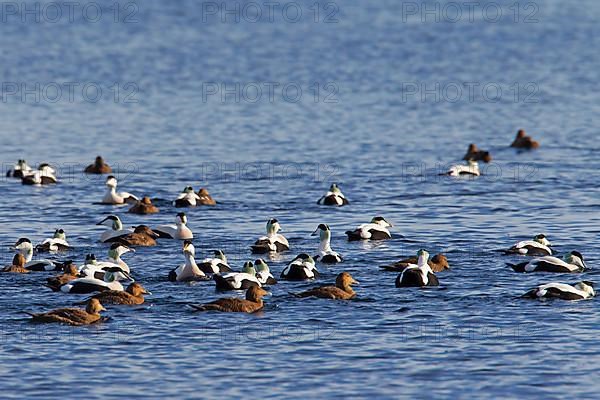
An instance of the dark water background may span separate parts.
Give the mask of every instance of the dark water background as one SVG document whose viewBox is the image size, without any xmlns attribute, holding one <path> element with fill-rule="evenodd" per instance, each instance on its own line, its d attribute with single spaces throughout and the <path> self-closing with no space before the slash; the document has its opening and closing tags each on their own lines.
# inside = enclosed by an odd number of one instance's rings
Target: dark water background
<svg viewBox="0 0 600 400">
<path fill-rule="evenodd" d="M 600 202 L 598 144 L 600 3 L 593 1 L 483 2 L 474 8 L 472 22 L 465 7 L 457 18 L 455 2 L 350 1 L 316 4 L 321 13 L 315 18 L 315 2 L 281 3 L 269 20 L 267 7 L 259 2 L 263 15 L 258 23 L 246 2 L 227 2 L 227 9 L 241 8 L 223 22 L 222 3 L 148 1 L 115 5 L 110 2 L 85 3 L 58 18 L 47 2 L 14 3 L 35 10 L 33 15 L 16 14 L 3 3 L 0 39 L 2 88 L 0 157 L 4 171 L 19 158 L 57 165 L 61 184 L 50 187 L 26 187 L 8 178 L 0 182 L 0 237 L 2 266 L 14 256 L 8 247 L 23 235 L 39 242 L 61 226 L 77 250 L 67 256 L 81 262 L 85 253 L 106 254 L 95 223 L 111 212 L 120 215 L 126 225 L 170 223 L 177 211 L 166 204 L 156 216 L 129 216 L 124 208 L 94 205 L 104 192 L 103 178 L 85 176 L 80 172 L 98 153 L 119 170 L 120 189 L 170 200 L 186 185 L 206 186 L 221 204 L 187 211 L 199 259 L 217 247 L 226 250 L 234 267 L 251 258 L 248 246 L 263 232 L 266 219 L 278 217 L 293 249 L 269 263 L 276 276 L 299 251 L 315 252 L 318 242 L 309 235 L 319 223 L 328 223 L 333 231 L 333 247 L 346 257 L 342 265 L 321 268 L 321 283 L 331 282 L 339 271 L 348 270 L 360 281 L 357 301 L 297 300 L 287 294 L 315 284 L 283 282 L 275 286 L 262 315 L 191 314 L 184 305 L 218 298 L 211 283 L 188 285 L 166 282 L 167 272 L 182 261 L 180 243 L 166 240 L 125 257 L 137 279 L 154 293 L 143 307 L 109 307 L 110 323 L 92 327 L 34 326 L 19 311 L 69 306 L 81 297 L 53 293 L 42 286 L 46 273 L 0 277 L 0 367 L 2 398 L 117 397 L 224 398 L 399 398 L 598 397 L 597 365 L 600 355 L 598 302 L 529 302 L 515 298 L 529 287 L 548 281 L 576 282 L 581 275 L 519 275 L 504 266 L 510 259 L 492 251 L 544 231 L 560 254 L 577 248 L 593 269 L 584 278 L 597 279 Z M 443 286 L 432 290 L 394 289 L 395 274 L 380 272 L 378 266 L 423 248 L 447 254 L 453 269 L 438 275 Z M 447 179 L 436 174 L 460 159 L 471 141 L 492 152 L 494 160 L 479 179 Z M 381 243 L 346 243 L 342 232 L 379 214 L 394 222 L 393 240 Z M 352 204 L 341 209 L 321 208 L 314 203 L 333 181 L 339 183 Z M 538 151 L 521 153 L 506 148 L 521 127 L 543 144 Z M 221 98 L 222 83 L 234 92 Z M 64 85 L 75 84 L 71 100 Z M 271 99 L 266 91 L 268 84 L 276 88 Z M 98 4 L 104 8 L 101 18 L 94 13 Z M 265 90 L 256 102 L 256 87 Z M 504 14 L 495 22 L 498 5 Z"/>
</svg>

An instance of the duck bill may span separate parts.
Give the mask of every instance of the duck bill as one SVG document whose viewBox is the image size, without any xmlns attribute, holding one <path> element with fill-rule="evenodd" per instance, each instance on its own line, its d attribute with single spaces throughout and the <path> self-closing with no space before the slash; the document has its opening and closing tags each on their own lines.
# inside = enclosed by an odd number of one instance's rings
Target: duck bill
<svg viewBox="0 0 600 400">
<path fill-rule="evenodd" d="M 316 236 L 319 230 L 319 228 L 316 229 L 316 230 L 311 233 L 311 236 Z"/>
<path fill-rule="evenodd" d="M 104 223 L 109 219 L 107 218 L 104 219 L 96 224 L 97 225 L 104 225 Z"/>
<path fill-rule="evenodd" d="M 360 282 L 355 280 L 354 281 L 353 279 L 352 284 L 359 285 L 360 285 Z"/>
</svg>

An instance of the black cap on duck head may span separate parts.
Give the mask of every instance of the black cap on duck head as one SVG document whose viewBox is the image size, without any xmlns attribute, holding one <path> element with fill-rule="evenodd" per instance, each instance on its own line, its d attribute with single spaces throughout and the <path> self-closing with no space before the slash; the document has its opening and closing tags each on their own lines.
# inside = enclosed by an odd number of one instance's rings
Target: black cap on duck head
<svg viewBox="0 0 600 400">
<path fill-rule="evenodd" d="M 113 221 L 113 222 L 118 220 L 118 217 L 114 215 L 109 215 L 102 220 L 95 225 L 101 225 L 108 220 Z"/>
<path fill-rule="evenodd" d="M 300 254 L 295 258 L 297 259 L 308 260 L 310 257 L 311 256 L 305 253 L 302 253 Z"/>
<path fill-rule="evenodd" d="M 41 169 L 46 167 L 50 167 L 51 166 L 47 163 L 41 163 L 40 165 L 39 163 L 38 169 Z"/>
<path fill-rule="evenodd" d="M 539 234 L 534 237 L 538 239 L 542 239 L 546 238 L 546 235 L 545 234 Z"/>
<path fill-rule="evenodd" d="M 85 261 L 91 261 L 96 260 L 95 255 L 90 253 L 91 254 L 87 254 L 85 259 L 87 260 Z"/>
<path fill-rule="evenodd" d="M 578 251 L 571 251 L 570 254 L 579 258 L 583 261 L 584 261 L 584 256 Z"/>
<path fill-rule="evenodd" d="M 61 228 L 57 229 L 56 232 L 60 234 L 64 234 L 65 233 L 63 229 Z"/>
<path fill-rule="evenodd" d="M 18 246 L 23 243 L 32 243 L 30 239 L 26 238 L 19 238 L 15 244 L 14 247 Z"/>
<path fill-rule="evenodd" d="M 269 218 L 268 224 L 273 224 L 278 223 L 278 220 L 275 218 L 271 218 L 270 220 Z"/>
<path fill-rule="evenodd" d="M 585 281 L 580 282 L 584 284 L 585 284 L 593 288 L 594 286 L 594 282 L 585 280 Z"/>
</svg>

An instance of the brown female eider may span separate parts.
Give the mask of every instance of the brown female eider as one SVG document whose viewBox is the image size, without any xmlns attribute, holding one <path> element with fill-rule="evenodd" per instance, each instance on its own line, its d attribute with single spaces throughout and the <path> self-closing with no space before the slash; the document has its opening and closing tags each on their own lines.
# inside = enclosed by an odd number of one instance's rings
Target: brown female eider
<svg viewBox="0 0 600 400">
<path fill-rule="evenodd" d="M 117 237 L 111 238 L 105 241 L 111 243 L 117 242 L 129 246 L 156 246 L 156 239 L 160 236 L 152 230 L 146 225 L 138 225 L 133 232 L 126 235 Z"/>
<path fill-rule="evenodd" d="M 31 272 L 29 270 L 25 268 L 26 260 L 24 256 L 20 253 L 17 253 L 13 258 L 12 265 L 6 267 L 2 269 L 2 272 L 13 273 L 19 273 L 23 274 Z"/>
<path fill-rule="evenodd" d="M 303 298 L 306 297 L 314 297 L 330 299 L 338 299 L 347 300 L 355 297 L 355 293 L 351 286 L 354 284 L 360 284 L 347 272 L 341 272 L 336 278 L 336 286 L 325 286 L 316 288 L 300 293 L 294 294 L 294 296 Z"/>
<path fill-rule="evenodd" d="M 141 200 L 136 202 L 128 211 L 129 213 L 140 214 L 149 214 L 158 213 L 159 209 L 153 205 L 149 197 L 145 196 Z"/>
<path fill-rule="evenodd" d="M 112 170 L 110 166 L 104 162 L 103 158 L 101 156 L 97 156 L 94 163 L 87 166 L 84 170 L 85 173 L 94 174 L 105 174 L 112 173 Z"/>
<path fill-rule="evenodd" d="M 526 135 L 525 131 L 521 129 L 518 131 L 514 141 L 509 147 L 528 149 L 534 149 L 539 147 L 539 143 L 531 138 L 531 137 Z"/>
<path fill-rule="evenodd" d="M 51 323 L 64 323 L 77 326 L 92 324 L 106 320 L 100 314 L 101 311 L 107 311 L 97 299 L 90 299 L 85 310 L 80 308 L 63 308 L 44 313 L 35 313 L 25 312 L 32 316 L 32 322 Z"/>
<path fill-rule="evenodd" d="M 478 149 L 475 144 L 470 144 L 468 148 L 467 152 L 463 158 L 463 160 L 470 161 L 468 160 L 481 161 L 487 163 L 491 162 L 492 158 L 490 152 Z"/>
<path fill-rule="evenodd" d="M 196 202 L 198 206 L 199 205 L 216 205 L 217 203 L 211 196 L 206 188 L 201 188 L 198 192 L 197 194 L 199 198 Z"/>
<path fill-rule="evenodd" d="M 47 286 L 54 291 L 60 291 L 61 286 L 79 277 L 78 269 L 76 265 L 70 261 L 66 261 L 64 268 L 64 273 L 60 275 L 53 277 L 47 278 Z"/>
<path fill-rule="evenodd" d="M 418 264 L 418 259 L 415 255 L 401 260 L 390 265 L 380 266 L 380 268 L 389 271 L 400 272 L 404 270 L 409 264 Z M 447 259 L 444 255 L 440 253 L 431 258 L 428 263 L 433 272 L 440 272 L 446 269 L 450 269 L 450 267 Z"/>
<path fill-rule="evenodd" d="M 114 290 L 104 291 L 92 296 L 93 299 L 97 299 L 103 304 L 128 305 L 139 305 L 144 303 L 144 294 L 151 294 L 141 284 L 134 282 L 129 285 L 125 291 L 116 291 Z"/>
<path fill-rule="evenodd" d="M 268 294 L 268 292 L 258 286 L 251 286 L 246 292 L 246 299 L 232 298 L 222 298 L 206 304 L 195 305 L 193 304 L 190 306 L 196 311 L 209 311 L 232 312 L 236 312 L 253 313 L 262 309 L 263 305 L 262 297 Z"/>
</svg>

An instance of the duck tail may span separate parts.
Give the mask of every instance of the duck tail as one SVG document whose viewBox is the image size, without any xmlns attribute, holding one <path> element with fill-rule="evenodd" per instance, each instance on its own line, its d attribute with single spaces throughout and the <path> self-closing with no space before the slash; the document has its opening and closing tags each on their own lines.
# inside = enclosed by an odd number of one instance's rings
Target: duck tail
<svg viewBox="0 0 600 400">
<path fill-rule="evenodd" d="M 537 297 L 537 289 L 531 289 L 519 297 L 521 298 L 536 299 Z"/>
<path fill-rule="evenodd" d="M 361 240 L 361 238 L 360 234 L 359 234 L 354 231 L 347 231 L 344 233 L 348 236 L 348 240 L 351 241 Z"/>
<path fill-rule="evenodd" d="M 515 264 L 510 263 L 506 263 L 506 265 L 511 267 L 515 272 L 525 272 L 525 265 L 527 265 L 527 263 Z"/>
<path fill-rule="evenodd" d="M 26 311 L 22 311 L 22 313 L 26 314 L 32 317 L 36 317 L 39 315 L 36 313 L 34 313 Z"/>
</svg>

